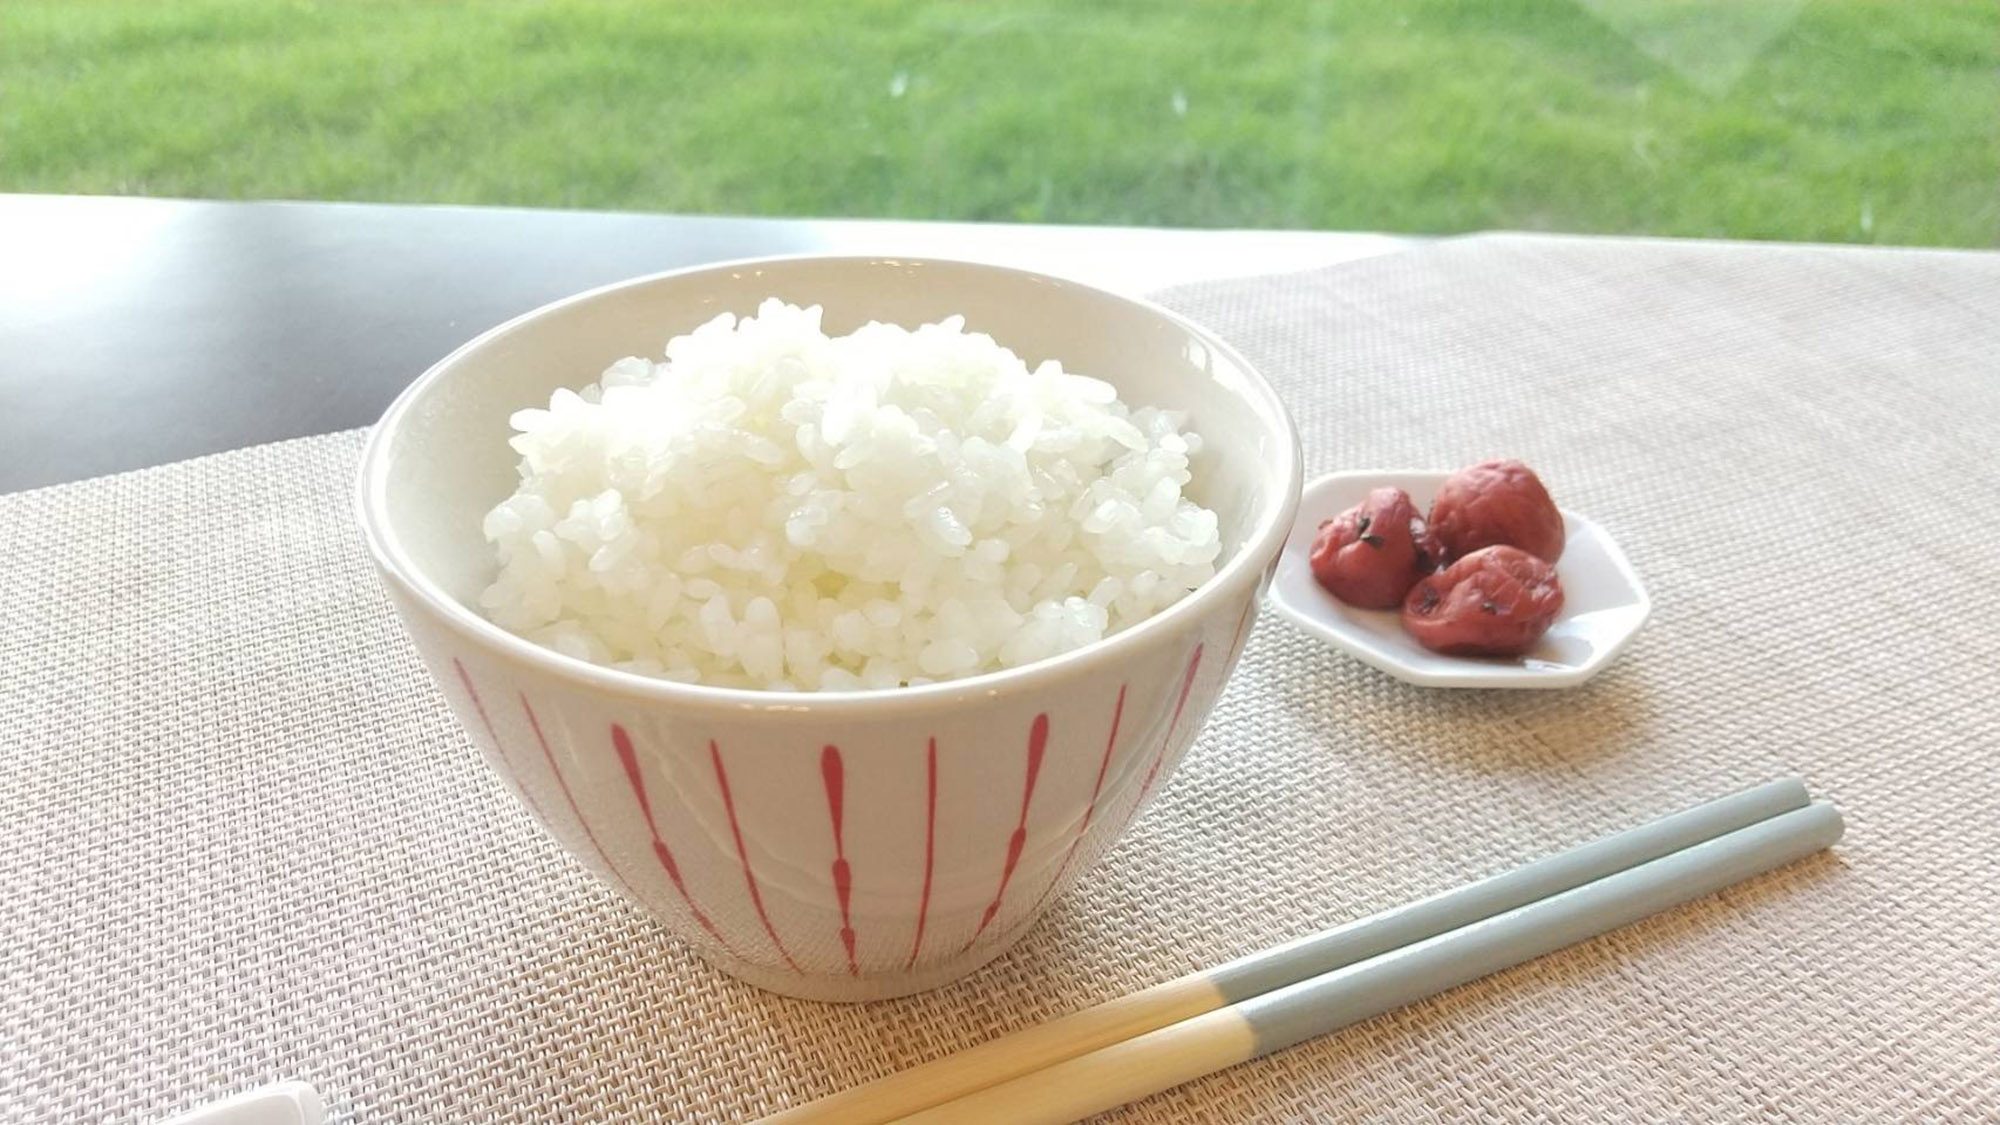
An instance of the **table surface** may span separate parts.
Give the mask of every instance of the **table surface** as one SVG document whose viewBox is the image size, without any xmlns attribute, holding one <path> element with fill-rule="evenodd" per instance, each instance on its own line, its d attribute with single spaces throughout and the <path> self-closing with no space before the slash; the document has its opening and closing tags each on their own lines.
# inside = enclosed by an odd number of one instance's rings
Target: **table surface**
<svg viewBox="0 0 2000 1125">
<path fill-rule="evenodd" d="M 1302 274 L 1185 286 L 1166 301 L 1234 341 L 1293 409 L 1309 471 L 1520 455 L 1617 540 L 1656 599 L 1646 630 L 1604 674 L 1572 692 L 1439 692 L 1397 682 L 1266 616 L 1240 653 L 1220 705 L 1186 719 L 1184 760 L 1162 715 L 1126 710 L 1117 740 L 1061 725 L 1050 737 L 1013 882 L 1016 908 L 1050 913 L 978 977 L 890 1004 L 791 1002 L 724 978 L 648 917 L 686 920 L 684 889 L 832 966 L 845 916 L 831 872 L 844 859 L 858 903 L 910 892 L 908 841 L 766 851 L 769 819 L 817 813 L 824 730 L 802 727 L 659 778 L 660 814 L 636 805 L 613 741 L 576 692 L 450 641 L 466 670 L 434 689 L 361 546 L 350 494 L 360 440 L 350 431 L 0 498 L 9 539 L 0 597 L 0 1122 L 153 1125 L 174 1111 L 282 1077 L 312 1082 L 346 1122 L 739 1121 L 1451 886 L 1757 782 L 1793 774 L 1844 810 L 1851 830 L 1836 850 L 1633 927 L 1128 1107 L 1120 1125 L 1269 1120 L 2000 1121 L 1994 950 L 2000 948 L 2000 694 L 1989 561 L 2000 554 L 1999 255 L 1611 239 L 1480 236 Z M 882 744 L 843 760 L 846 816 L 905 815 L 916 747 Z M 1103 860 L 1062 850 L 1088 810 L 1130 828 Z M 938 758 L 944 784 L 963 786 L 990 750 L 969 730 Z M 445 700 L 492 678 L 498 708 L 462 729 Z M 656 764 L 685 722 L 636 712 Z M 782 874 L 756 889 L 723 821 Z M 506 776 L 559 791 L 535 813 L 508 791 Z M 876 942 L 894 913 L 871 904 L 856 940 Z M 1148 761 L 1160 782 L 1140 810 Z"/>
<path fill-rule="evenodd" d="M 1 493 L 370 423 L 424 368 L 476 333 L 558 297 L 631 276 L 723 260 L 793 253 L 881 254 L 971 258 L 1043 270 L 1114 289 L 1141 292 L 1185 282 L 1313 267 L 1398 251 L 1415 241 L 1394 236 L 1327 232 L 1174 230 L 848 220 L 776 220 L 493 208 L 272 202 L 234 203 L 118 198 L 0 195 L 0 473 Z"/>
</svg>

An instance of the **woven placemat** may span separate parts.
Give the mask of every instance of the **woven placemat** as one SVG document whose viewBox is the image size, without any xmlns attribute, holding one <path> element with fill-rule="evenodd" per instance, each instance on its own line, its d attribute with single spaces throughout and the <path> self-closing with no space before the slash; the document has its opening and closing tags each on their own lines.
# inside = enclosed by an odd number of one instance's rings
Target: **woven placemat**
<svg viewBox="0 0 2000 1125">
<path fill-rule="evenodd" d="M 768 996 L 712 972 L 574 864 L 488 776 L 420 668 L 377 587 L 349 512 L 358 434 L 329 435 L 0 499 L 0 1120 L 141 1122 L 280 1077 L 316 1083 L 342 1122 L 730 1121 L 794 1103 L 1293 935 L 1416 897 L 1764 779 L 1796 771 L 1848 812 L 1850 835 L 1837 851 L 1616 934 L 1125 1109 L 1121 1120 L 1993 1120 L 2000 1114 L 2000 612 L 1992 577 L 2000 543 L 2000 256 L 1488 235 L 1307 275 L 1207 284 L 1165 298 L 1233 340 L 1280 385 L 1302 425 L 1310 468 L 1445 467 L 1504 453 L 1536 464 L 1561 500 L 1611 529 L 1650 584 L 1657 616 L 1620 662 L 1587 687 L 1563 693 L 1457 693 L 1407 688 L 1264 618 L 1207 730 L 1159 803 L 1012 954 L 964 984 L 898 1002 L 836 1008 Z"/>
</svg>

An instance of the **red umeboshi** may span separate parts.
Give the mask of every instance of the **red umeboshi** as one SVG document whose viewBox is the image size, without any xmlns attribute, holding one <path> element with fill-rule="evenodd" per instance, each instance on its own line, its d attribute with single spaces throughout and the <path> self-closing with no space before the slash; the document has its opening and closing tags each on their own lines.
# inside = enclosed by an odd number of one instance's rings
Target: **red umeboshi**
<svg viewBox="0 0 2000 1125">
<path fill-rule="evenodd" d="M 1437 574 L 1420 579 L 1409 591 L 1403 603 L 1401 621 L 1406 631 L 1424 647 L 1446 655 L 1504 656 L 1524 654 L 1547 630 L 1564 606 L 1564 595 L 1553 565 L 1512 545 L 1495 545 L 1470 553 Z"/>
<path fill-rule="evenodd" d="M 1469 466 L 1451 475 L 1441 486 L 1429 513 L 1429 523 L 1443 547 L 1447 564 L 1488 546 L 1508 544 L 1552 564 L 1560 558 L 1566 540 L 1562 516 L 1538 476 L 1523 463 L 1511 460 L 1495 460 Z"/>
<path fill-rule="evenodd" d="M 1439 545 L 1408 495 L 1401 488 L 1375 488 L 1362 502 L 1321 525 L 1309 556 L 1315 580 L 1341 601 L 1363 608 L 1384 609 L 1397 607 L 1417 579 L 1435 569 L 1440 557 Z"/>
</svg>

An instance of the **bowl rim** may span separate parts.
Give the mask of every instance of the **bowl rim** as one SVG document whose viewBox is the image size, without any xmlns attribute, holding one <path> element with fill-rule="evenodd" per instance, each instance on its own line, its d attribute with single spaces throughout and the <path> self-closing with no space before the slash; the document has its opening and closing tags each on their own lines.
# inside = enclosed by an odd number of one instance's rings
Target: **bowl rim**
<svg viewBox="0 0 2000 1125">
<path fill-rule="evenodd" d="M 1296 425 L 1280 396 L 1258 369 L 1213 332 L 1154 302 L 1055 275 L 992 263 L 932 256 L 803 253 L 743 258 L 666 270 L 616 281 L 547 302 L 479 333 L 432 364 L 398 394 L 366 436 L 356 478 L 355 509 L 366 546 L 383 576 L 463 639 L 570 683 L 649 702 L 750 712 L 822 715 L 893 708 L 902 710 L 988 699 L 1043 687 L 1090 666 L 1117 663 L 1157 637 L 1175 632 L 1247 583 L 1254 599 L 1266 571 L 1276 564 L 1294 520 L 1303 481 L 1303 458 Z M 937 266 L 1003 274 L 1082 291 L 1134 306 L 1194 336 L 1246 377 L 1245 395 L 1259 414 L 1278 425 L 1279 460 L 1270 476 L 1279 492 L 1217 572 L 1177 602 L 1136 625 L 1083 646 L 1024 665 L 919 686 L 838 691 L 780 691 L 693 684 L 651 677 L 571 657 L 504 629 L 450 595 L 410 558 L 389 520 L 386 505 L 389 450 L 418 399 L 470 355 L 535 320 L 618 292 L 706 273 L 802 263 L 871 266 Z"/>
</svg>

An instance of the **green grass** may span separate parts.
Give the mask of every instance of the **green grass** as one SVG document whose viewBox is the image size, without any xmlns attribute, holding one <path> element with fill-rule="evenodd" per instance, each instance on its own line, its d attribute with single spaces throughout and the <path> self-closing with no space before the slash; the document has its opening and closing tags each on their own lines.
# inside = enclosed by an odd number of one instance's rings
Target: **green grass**
<svg viewBox="0 0 2000 1125">
<path fill-rule="evenodd" d="M 695 212 L 1449 232 L 1502 228 L 1975 246 L 2000 245 L 2000 4 L 1970 0 L 1813 0 L 1732 83 L 1704 82 L 1710 47 L 1690 47 L 1692 70 L 1659 62 L 1575 0 L 1416 0 L 1406 3 L 903 3 L 760 5 L 702 2 L 402 4 L 0 0 L 0 191 L 518 204 Z M 1613 22 L 1637 0 L 1589 0 Z M 1691 0 L 1653 0 L 1670 17 Z"/>
</svg>

